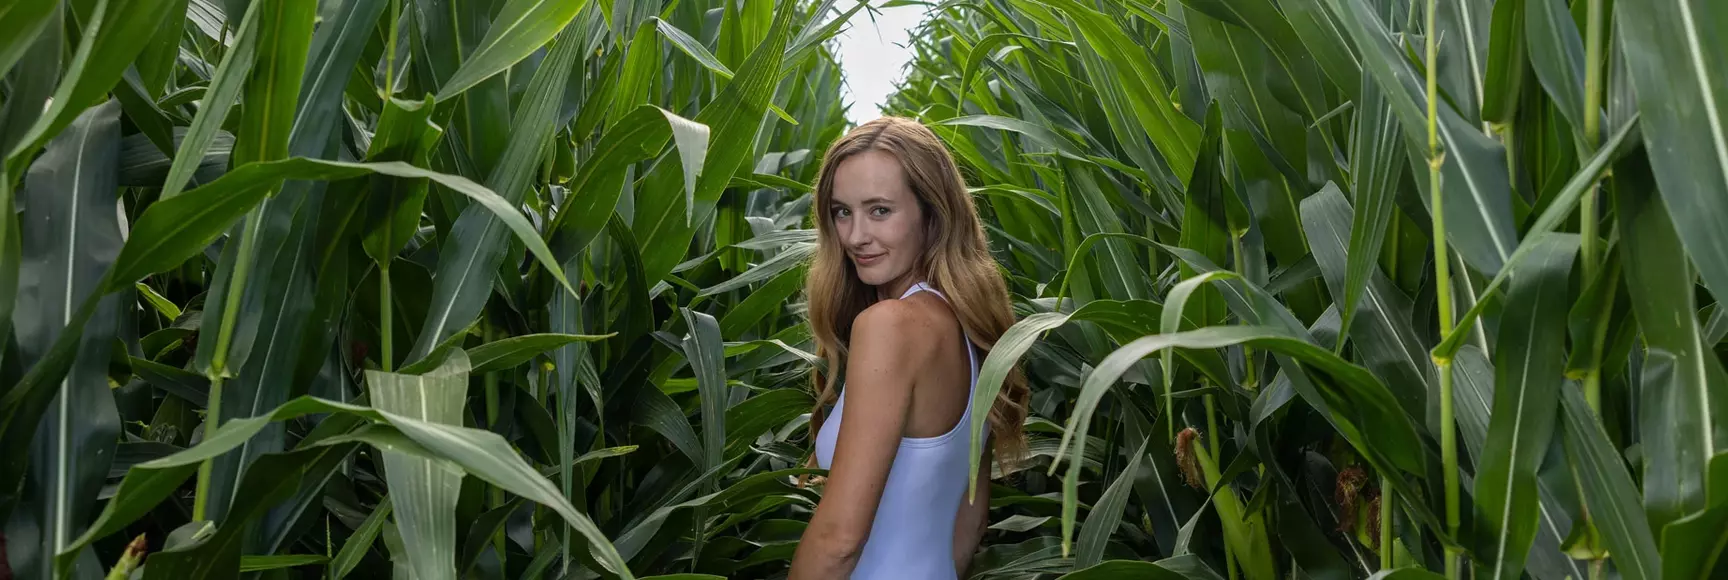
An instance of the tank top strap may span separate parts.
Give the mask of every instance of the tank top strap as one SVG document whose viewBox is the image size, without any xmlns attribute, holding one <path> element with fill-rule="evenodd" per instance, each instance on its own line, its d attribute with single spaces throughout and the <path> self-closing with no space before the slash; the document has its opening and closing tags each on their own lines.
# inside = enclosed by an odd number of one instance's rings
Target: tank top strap
<svg viewBox="0 0 1728 580">
<path fill-rule="evenodd" d="M 968 352 L 970 373 L 968 402 L 964 416 L 970 416 L 972 407 L 972 396 L 975 392 L 980 369 L 980 362 L 977 357 L 977 351 L 966 330 L 962 327 L 962 338 Z M 927 281 L 921 281 L 911 285 L 899 298 L 904 299 L 917 293 L 926 291 L 934 294 L 946 302 L 948 301 L 947 297 L 940 291 L 930 286 Z"/>
</svg>

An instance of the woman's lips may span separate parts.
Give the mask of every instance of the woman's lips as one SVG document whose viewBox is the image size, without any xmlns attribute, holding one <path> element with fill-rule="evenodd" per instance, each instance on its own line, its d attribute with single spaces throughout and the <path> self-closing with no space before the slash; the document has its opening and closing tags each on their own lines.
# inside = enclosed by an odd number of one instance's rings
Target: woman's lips
<svg viewBox="0 0 1728 580">
<path fill-rule="evenodd" d="M 854 255 L 853 258 L 856 265 L 863 266 L 870 265 L 880 260 L 885 254 L 881 253 L 868 255 Z"/>
</svg>

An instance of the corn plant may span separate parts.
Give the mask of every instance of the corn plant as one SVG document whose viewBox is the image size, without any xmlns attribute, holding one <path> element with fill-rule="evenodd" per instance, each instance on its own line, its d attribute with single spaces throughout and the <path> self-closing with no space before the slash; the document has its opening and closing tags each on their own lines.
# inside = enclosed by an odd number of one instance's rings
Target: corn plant
<svg viewBox="0 0 1728 580">
<path fill-rule="evenodd" d="M 1728 329 L 1728 237 L 1728 74 L 1728 8 L 1717 2 L 1572 0 L 993 0 L 942 3 L 914 37 L 918 54 L 890 109 L 934 124 L 967 167 L 1023 318 L 986 358 L 974 404 L 992 401 L 1010 365 L 1025 365 L 1033 382 L 1032 463 L 1013 489 L 998 490 L 986 561 L 1006 563 L 994 576 L 1283 577 L 1720 578 L 1728 462 L 1717 450 L 1728 430 L 1728 392 L 1718 350 Z"/>
<path fill-rule="evenodd" d="M 242 573 L 289 577 L 618 577 L 689 571 L 756 577 L 785 566 L 816 492 L 800 488 L 799 418 L 809 410 L 807 334 L 786 302 L 798 289 L 812 237 L 802 223 L 819 151 L 845 127 L 838 66 L 826 44 L 864 5 L 829 1 L 345 0 L 0 0 L 0 429 L 0 519 L 5 519 L 0 577 L 234 578 Z"/>
</svg>

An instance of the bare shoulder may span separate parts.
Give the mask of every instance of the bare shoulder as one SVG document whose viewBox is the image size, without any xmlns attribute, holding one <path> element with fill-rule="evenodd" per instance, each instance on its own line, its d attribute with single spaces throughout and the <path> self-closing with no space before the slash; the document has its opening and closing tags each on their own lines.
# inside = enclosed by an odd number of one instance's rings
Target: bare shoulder
<svg viewBox="0 0 1728 580">
<path fill-rule="evenodd" d="M 905 299 L 883 300 L 868 307 L 856 316 L 852 329 L 851 343 L 854 350 L 869 345 L 899 352 L 927 354 L 946 337 L 957 332 L 958 323 L 946 302 L 939 297 L 929 293 L 919 293 Z"/>
</svg>

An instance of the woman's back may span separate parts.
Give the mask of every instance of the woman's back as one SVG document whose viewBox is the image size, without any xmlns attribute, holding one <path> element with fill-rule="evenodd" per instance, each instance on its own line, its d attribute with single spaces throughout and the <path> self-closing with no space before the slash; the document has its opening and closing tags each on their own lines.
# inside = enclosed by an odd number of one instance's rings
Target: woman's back
<svg viewBox="0 0 1728 580">
<path fill-rule="evenodd" d="M 902 437 L 884 486 L 871 530 L 852 577 L 858 579 L 891 578 L 956 578 L 953 550 L 956 521 L 968 482 L 971 442 L 968 431 L 973 411 L 971 400 L 980 362 L 976 350 L 960 331 L 958 341 L 966 352 L 968 369 L 963 410 L 950 429 L 930 437 Z M 845 415 L 846 393 L 842 388 L 838 402 L 818 433 L 816 444 L 817 463 L 824 469 L 833 467 L 835 450 Z M 941 293 L 920 282 L 910 287 L 900 298 L 905 299 L 920 292 Z M 952 399 L 960 389 L 930 389 L 930 399 Z M 940 416 L 953 416 L 937 409 L 931 421 L 940 421 Z M 923 405 L 925 409 L 948 405 Z"/>
</svg>

